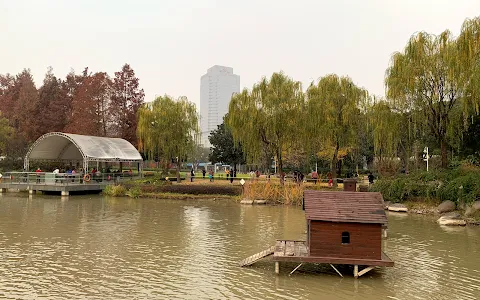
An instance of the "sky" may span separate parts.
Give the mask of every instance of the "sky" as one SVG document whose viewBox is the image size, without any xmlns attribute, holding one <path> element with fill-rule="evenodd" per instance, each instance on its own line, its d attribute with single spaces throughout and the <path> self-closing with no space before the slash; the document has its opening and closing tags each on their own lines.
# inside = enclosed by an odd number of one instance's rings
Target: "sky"
<svg viewBox="0 0 480 300">
<path fill-rule="evenodd" d="M 420 31 L 437 34 L 447 29 L 457 36 L 464 20 L 480 15 L 480 1 L 476 0 L 416 0 L 391 1 L 357 0 L 316 1 L 300 0 L 293 1 L 247 0 L 157 0 L 84 0 L 80 1 L 58 0 L 0 0 L 0 74 L 16 74 L 29 67 L 39 87 L 50 65 L 58 77 L 64 78 L 72 69 L 79 73 L 87 66 L 93 72 L 104 71 L 113 76 L 125 63 L 129 63 L 136 73 L 148 101 L 165 94 L 175 97 L 184 96 L 199 105 L 200 89 L 200 77 L 213 65 L 231 66 L 240 77 L 241 88 L 250 88 L 264 76 L 280 71 L 303 83 L 304 90 L 313 81 L 332 73 L 351 77 L 355 83 L 377 96 L 384 96 L 384 75 L 392 54 L 403 49 L 411 35 Z"/>
</svg>

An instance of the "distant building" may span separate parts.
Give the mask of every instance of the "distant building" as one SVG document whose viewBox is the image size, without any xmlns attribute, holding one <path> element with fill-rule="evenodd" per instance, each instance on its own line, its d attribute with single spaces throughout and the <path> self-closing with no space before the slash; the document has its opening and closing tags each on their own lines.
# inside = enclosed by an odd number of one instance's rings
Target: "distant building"
<svg viewBox="0 0 480 300">
<path fill-rule="evenodd" d="M 228 108 L 232 95 L 240 92 L 240 76 L 233 74 L 233 69 L 234 68 L 216 65 L 207 70 L 207 73 L 201 77 L 200 98 L 200 116 L 201 139 L 201 143 L 206 147 L 212 146 L 209 142 L 208 137 L 211 131 L 216 129 L 218 125 L 222 123 L 224 115 L 228 112 Z"/>
</svg>

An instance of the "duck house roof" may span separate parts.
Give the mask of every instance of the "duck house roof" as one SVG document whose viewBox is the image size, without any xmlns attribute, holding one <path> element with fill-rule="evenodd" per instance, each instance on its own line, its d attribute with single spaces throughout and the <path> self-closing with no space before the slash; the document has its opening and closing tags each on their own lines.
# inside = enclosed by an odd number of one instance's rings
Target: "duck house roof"
<svg viewBox="0 0 480 300">
<path fill-rule="evenodd" d="M 382 193 L 372 192 L 342 192 L 320 191 L 314 191 L 308 190 L 304 192 L 304 207 L 307 220 L 313 220 L 337 222 L 372 223 L 383 224 L 387 224 L 387 218 L 384 210 Z"/>
</svg>

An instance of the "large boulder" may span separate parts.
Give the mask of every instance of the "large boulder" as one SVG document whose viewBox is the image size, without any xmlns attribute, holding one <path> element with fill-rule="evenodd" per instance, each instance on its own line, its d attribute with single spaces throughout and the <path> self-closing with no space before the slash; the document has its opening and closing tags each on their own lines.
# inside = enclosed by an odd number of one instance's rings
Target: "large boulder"
<svg viewBox="0 0 480 300">
<path fill-rule="evenodd" d="M 465 215 L 469 217 L 480 218 L 480 201 L 475 201 L 471 206 L 467 207 L 466 212 L 465 210 Z"/>
<path fill-rule="evenodd" d="M 437 209 L 439 213 L 445 213 L 450 212 L 455 210 L 456 206 L 454 202 L 449 200 L 445 200 L 447 201 L 443 201 L 440 205 L 438 205 Z"/>
<path fill-rule="evenodd" d="M 440 225 L 455 226 L 464 226 L 466 225 L 466 221 L 465 220 L 461 218 L 460 214 L 456 213 L 450 213 L 439 218 L 437 221 Z"/>
<path fill-rule="evenodd" d="M 408 212 L 408 208 L 404 205 L 399 203 L 395 203 L 388 206 L 388 210 L 390 211 L 397 212 Z"/>
</svg>

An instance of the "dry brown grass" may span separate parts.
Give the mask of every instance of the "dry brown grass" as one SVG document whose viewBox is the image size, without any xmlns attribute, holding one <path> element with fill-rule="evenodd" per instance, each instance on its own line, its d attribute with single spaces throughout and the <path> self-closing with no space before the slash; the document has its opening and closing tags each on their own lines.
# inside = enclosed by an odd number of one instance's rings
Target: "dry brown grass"
<svg viewBox="0 0 480 300">
<path fill-rule="evenodd" d="M 283 186 L 276 182 L 254 181 L 250 181 L 245 184 L 243 196 L 248 199 L 262 200 L 266 200 L 270 203 L 292 204 L 297 205 L 301 205 L 303 197 L 304 186 L 291 183 L 286 183 Z"/>
</svg>

